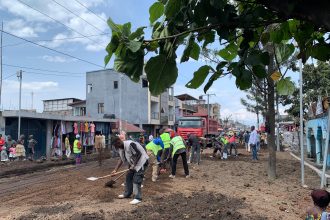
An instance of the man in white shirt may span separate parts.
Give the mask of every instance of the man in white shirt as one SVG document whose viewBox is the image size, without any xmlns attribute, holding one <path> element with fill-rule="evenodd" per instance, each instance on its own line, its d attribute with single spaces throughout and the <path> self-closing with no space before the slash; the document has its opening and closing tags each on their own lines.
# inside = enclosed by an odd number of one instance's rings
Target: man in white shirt
<svg viewBox="0 0 330 220">
<path fill-rule="evenodd" d="M 255 126 L 251 126 L 251 131 L 249 139 L 249 142 L 248 143 L 252 150 L 252 159 L 254 160 L 258 160 L 257 155 L 257 133 L 255 129 Z"/>
</svg>

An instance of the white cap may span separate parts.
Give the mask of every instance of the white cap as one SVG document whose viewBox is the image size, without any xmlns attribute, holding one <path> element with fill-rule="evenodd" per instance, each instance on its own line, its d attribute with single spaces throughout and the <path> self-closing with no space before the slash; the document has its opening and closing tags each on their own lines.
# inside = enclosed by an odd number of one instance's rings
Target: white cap
<svg viewBox="0 0 330 220">
<path fill-rule="evenodd" d="M 78 133 L 76 136 L 76 139 L 80 138 L 80 135 Z"/>
</svg>

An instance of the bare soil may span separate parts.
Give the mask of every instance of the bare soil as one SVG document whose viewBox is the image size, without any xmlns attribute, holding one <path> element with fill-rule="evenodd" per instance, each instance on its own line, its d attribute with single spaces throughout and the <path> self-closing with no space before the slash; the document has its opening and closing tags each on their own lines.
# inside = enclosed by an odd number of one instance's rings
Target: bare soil
<svg viewBox="0 0 330 220">
<path fill-rule="evenodd" d="M 277 168 L 278 178 L 270 183 L 267 178 L 267 152 L 261 152 L 260 161 L 252 162 L 249 154 L 242 149 L 238 149 L 240 153 L 238 157 L 231 157 L 227 160 L 221 160 L 217 158 L 210 158 L 207 150 L 203 154 L 201 165 L 190 164 L 191 178 L 185 179 L 181 163 L 179 159 L 176 179 L 168 178 L 169 173 L 162 174 L 157 183 L 152 183 L 150 177 L 151 169 L 147 170 L 146 180 L 143 189 L 143 202 L 135 206 L 130 205 L 128 199 L 117 199 L 117 195 L 121 194 L 124 189 L 121 185 L 123 179 L 118 181 L 113 188 L 107 188 L 103 186 L 110 179 L 103 179 L 95 181 L 87 181 L 86 177 L 107 175 L 112 171 L 117 161 L 113 159 L 107 159 L 100 168 L 97 162 L 86 163 L 77 168 L 73 165 L 53 168 L 48 170 L 20 176 L 0 179 L 0 219 L 7 219 L 158 219 L 285 219 L 302 219 L 305 209 L 311 204 L 310 193 L 311 189 L 319 186 L 319 177 L 306 167 L 305 171 L 306 183 L 310 188 L 300 188 L 300 163 L 294 159 L 286 152 L 277 153 Z"/>
</svg>

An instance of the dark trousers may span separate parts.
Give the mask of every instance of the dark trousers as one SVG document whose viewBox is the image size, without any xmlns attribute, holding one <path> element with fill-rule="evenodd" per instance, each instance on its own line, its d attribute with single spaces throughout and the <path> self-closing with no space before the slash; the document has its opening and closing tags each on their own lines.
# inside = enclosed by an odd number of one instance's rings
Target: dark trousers
<svg viewBox="0 0 330 220">
<path fill-rule="evenodd" d="M 141 187 L 144 176 L 145 170 L 147 169 L 148 163 L 147 161 L 146 163 L 139 171 L 133 170 L 130 169 L 127 173 L 126 178 L 125 184 L 125 188 L 124 197 L 128 198 L 129 197 L 133 194 L 132 193 L 134 194 L 134 199 L 142 200 L 142 198 Z"/>
<path fill-rule="evenodd" d="M 232 150 L 234 147 L 235 155 L 237 155 L 237 148 L 236 143 L 230 143 L 230 155 L 232 155 Z"/>
<path fill-rule="evenodd" d="M 189 175 L 189 171 L 187 161 L 187 157 L 186 152 L 183 152 L 179 154 L 175 154 L 173 157 L 172 166 L 172 175 L 176 176 L 175 175 L 176 173 L 176 169 L 177 161 L 178 157 L 181 156 L 182 160 L 185 173 L 185 175 Z"/>
</svg>

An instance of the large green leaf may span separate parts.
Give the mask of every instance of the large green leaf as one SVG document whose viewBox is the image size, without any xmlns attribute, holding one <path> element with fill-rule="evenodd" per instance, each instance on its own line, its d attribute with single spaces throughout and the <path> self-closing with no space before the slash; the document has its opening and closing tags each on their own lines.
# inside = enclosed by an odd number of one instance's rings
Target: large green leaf
<svg viewBox="0 0 330 220">
<path fill-rule="evenodd" d="M 247 58 L 244 61 L 246 65 L 253 65 L 251 66 L 260 65 L 267 65 L 269 62 L 269 56 L 268 52 L 261 52 L 257 50 L 253 50 L 248 54 Z"/>
<path fill-rule="evenodd" d="M 151 24 L 153 23 L 163 15 L 164 11 L 164 5 L 160 2 L 156 2 L 149 8 L 149 12 L 150 16 L 149 19 Z"/>
<path fill-rule="evenodd" d="M 186 87 L 195 89 L 201 86 L 205 80 L 210 71 L 211 67 L 207 65 L 205 65 L 201 67 L 196 71 L 195 70 L 194 75 L 193 79 L 189 81 L 186 85 Z"/>
<path fill-rule="evenodd" d="M 202 47 L 205 48 L 209 43 L 213 43 L 215 40 L 215 31 L 211 31 L 209 32 L 208 32 L 202 36 L 204 38 L 204 42 Z"/>
<path fill-rule="evenodd" d="M 144 33 L 144 29 L 147 27 L 144 26 L 142 27 L 137 28 L 135 32 L 131 33 L 129 37 L 128 38 L 129 40 L 140 39 Z"/>
<path fill-rule="evenodd" d="M 295 86 L 293 82 L 292 82 L 290 77 L 285 77 L 287 78 L 284 78 L 277 82 L 276 87 L 277 91 L 279 95 L 289 95 L 293 94 L 294 90 L 295 90 Z"/>
<path fill-rule="evenodd" d="M 165 7 L 165 14 L 167 18 L 170 18 L 179 12 L 181 8 L 182 2 L 182 0 L 168 0 L 168 1 Z"/>
<path fill-rule="evenodd" d="M 236 84 L 239 89 L 244 90 L 249 89 L 252 85 L 252 73 L 248 70 L 239 68 L 238 70 L 239 72 L 235 74 L 236 76 Z"/>
<path fill-rule="evenodd" d="M 105 65 L 106 66 L 110 60 L 114 52 L 116 51 L 119 44 L 119 40 L 117 35 L 113 35 L 109 44 L 107 45 L 106 50 L 108 53 L 104 59 Z"/>
<path fill-rule="evenodd" d="M 121 29 L 119 25 L 115 24 L 111 18 L 108 18 L 107 22 L 109 27 L 110 27 L 113 33 L 116 32 L 121 32 Z"/>
<path fill-rule="evenodd" d="M 141 47 L 142 46 L 142 42 L 141 41 L 137 41 L 131 40 L 133 41 L 129 41 L 127 44 L 127 48 L 128 48 L 134 53 L 138 51 Z"/>
<path fill-rule="evenodd" d="M 177 78 L 178 74 L 178 70 L 176 64 L 175 57 L 166 58 L 168 57 L 160 53 L 160 55 L 150 58 L 145 67 L 145 71 L 147 75 L 147 78 L 149 82 L 149 89 L 152 94 L 157 95 L 161 93 L 167 88 L 174 84 Z"/>
<path fill-rule="evenodd" d="M 312 57 L 322 61 L 328 61 L 330 58 L 330 48 L 329 44 L 322 44 L 318 43 L 313 46 L 310 51 L 311 51 L 310 54 Z"/>
<path fill-rule="evenodd" d="M 238 46 L 235 44 L 232 43 L 228 45 L 223 49 L 218 52 L 219 56 L 220 56 L 224 59 L 228 61 L 232 61 L 237 55 L 238 50 Z"/>
<path fill-rule="evenodd" d="M 253 66 L 252 69 L 253 73 L 259 78 L 265 78 L 267 75 L 265 68 L 265 66 L 259 65 L 255 65 L 257 66 Z"/>
<path fill-rule="evenodd" d="M 295 49 L 294 45 L 292 44 L 287 44 L 282 43 L 278 44 L 275 44 L 275 53 L 277 61 L 281 64 L 289 59 L 289 58 L 293 53 Z"/>
<path fill-rule="evenodd" d="M 124 24 L 123 23 L 122 34 L 122 35 L 128 38 L 131 33 L 131 23 L 129 22 Z"/>
<path fill-rule="evenodd" d="M 216 72 L 211 76 L 209 80 L 204 87 L 204 93 L 207 93 L 208 89 L 214 84 L 212 83 L 221 77 L 219 76 L 221 76 L 223 72 L 222 71 L 218 71 Z"/>
<path fill-rule="evenodd" d="M 144 60 L 144 52 L 142 49 L 134 53 L 129 50 L 126 51 L 126 53 L 121 53 L 120 56 L 117 55 L 114 61 L 114 69 L 117 71 L 124 73 L 128 76 L 129 76 L 132 81 L 138 82 L 143 72 Z"/>
<path fill-rule="evenodd" d="M 181 63 L 184 62 L 188 61 L 190 57 L 196 60 L 198 60 L 200 52 L 200 48 L 193 37 L 190 37 L 193 35 L 190 35 L 188 42 L 189 43 L 187 43 L 182 56 L 181 59 Z"/>
</svg>

